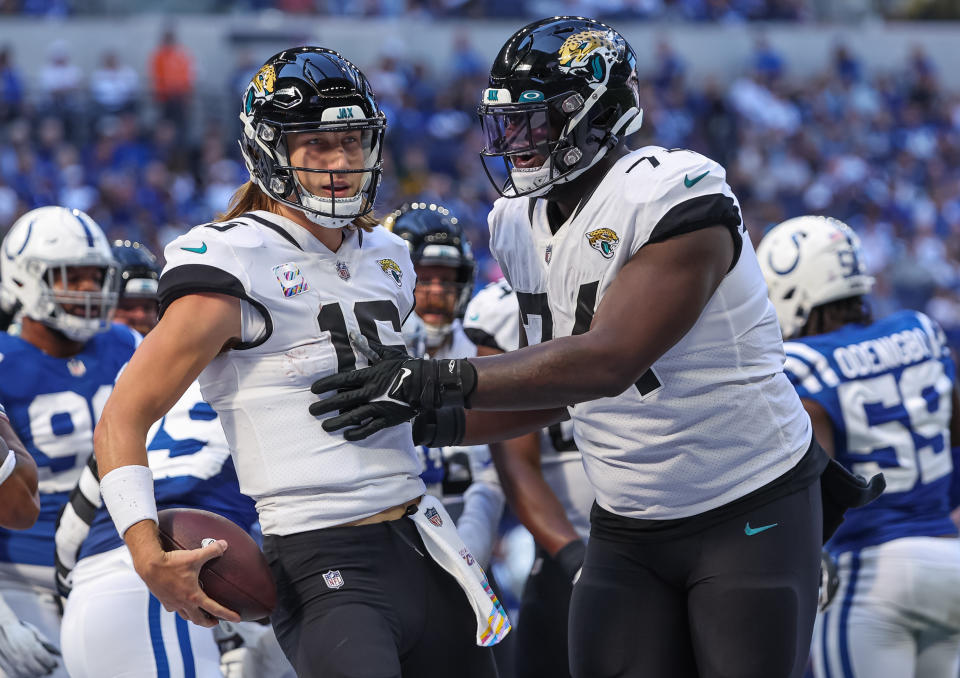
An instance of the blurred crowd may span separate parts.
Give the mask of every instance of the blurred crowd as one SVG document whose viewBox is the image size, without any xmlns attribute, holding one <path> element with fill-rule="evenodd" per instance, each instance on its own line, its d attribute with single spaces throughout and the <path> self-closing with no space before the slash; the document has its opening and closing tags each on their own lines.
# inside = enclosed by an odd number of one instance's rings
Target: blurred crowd
<svg viewBox="0 0 960 678">
<path fill-rule="evenodd" d="M 375 17 L 414 17 L 422 19 L 454 17 L 494 18 L 503 17 L 536 17 L 557 14 L 570 14 L 612 19 L 645 19 L 675 21 L 741 22 L 748 21 L 795 21 L 813 19 L 813 11 L 810 0 L 360 0 L 192 0 L 189 4 L 162 0 L 148 5 L 154 11 L 170 10 L 200 12 L 241 12 L 277 10 L 287 13 L 336 16 Z M 53 17 L 92 13 L 114 12 L 125 9 L 130 12 L 142 11 L 147 7 L 143 3 L 94 0 L 0 0 L 0 14 L 7 13 Z"/>
<path fill-rule="evenodd" d="M 658 46 L 654 63 L 641 64 L 644 127 L 632 143 L 692 148 L 724 164 L 755 242 L 770 224 L 804 213 L 828 214 L 848 221 L 862 236 L 870 269 L 878 276 L 874 305 L 880 316 L 899 306 L 925 310 L 960 337 L 960 93 L 944 90 L 930 61 L 919 46 L 897 70 L 868 78 L 859 56 L 837 44 L 828 70 L 804 81 L 789 77 L 791 64 L 760 36 L 738 78 L 695 86 L 687 81 L 685 61 L 665 41 Z M 13 54 L 0 48 L 0 234 L 25 210 L 53 202 L 89 211 L 112 237 L 142 240 L 155 250 L 194 224 L 207 222 L 224 209 L 233 190 L 247 178 L 236 143 L 241 93 L 266 54 L 238 51 L 233 75 L 226 83 L 204 83 L 202 95 L 196 90 L 192 55 L 171 29 L 164 36 L 145 65 L 125 63 L 121 55 L 107 51 L 95 72 L 84 73 L 72 63 L 69 46 L 54 42 L 38 80 L 25 83 Z M 467 224 L 479 261 L 481 282 L 499 275 L 486 247 L 486 214 L 496 196 L 476 154 L 482 146 L 475 111 L 489 65 L 476 54 L 466 32 L 455 36 L 454 56 L 442 72 L 387 48 L 376 62 L 359 64 L 370 77 L 388 119 L 385 180 L 377 202 L 379 215 L 414 197 L 447 205 Z"/>
</svg>

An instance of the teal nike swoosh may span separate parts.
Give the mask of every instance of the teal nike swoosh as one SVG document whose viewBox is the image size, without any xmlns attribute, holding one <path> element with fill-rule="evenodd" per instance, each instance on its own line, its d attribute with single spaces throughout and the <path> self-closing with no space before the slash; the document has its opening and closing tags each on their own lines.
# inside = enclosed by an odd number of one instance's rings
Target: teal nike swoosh
<svg viewBox="0 0 960 678">
<path fill-rule="evenodd" d="M 747 521 L 744 531 L 747 536 L 752 536 L 770 529 L 777 526 L 779 523 L 775 523 L 755 528 L 751 528 Z"/>
<path fill-rule="evenodd" d="M 203 254 L 207 251 L 207 247 L 205 243 L 206 242 L 202 242 L 202 246 L 198 248 L 190 247 L 181 247 L 182 250 L 198 254 Z"/>
<path fill-rule="evenodd" d="M 709 173 L 710 171 L 708 170 L 691 180 L 687 177 L 689 176 L 685 174 L 684 183 L 687 188 L 691 188 Z"/>
</svg>

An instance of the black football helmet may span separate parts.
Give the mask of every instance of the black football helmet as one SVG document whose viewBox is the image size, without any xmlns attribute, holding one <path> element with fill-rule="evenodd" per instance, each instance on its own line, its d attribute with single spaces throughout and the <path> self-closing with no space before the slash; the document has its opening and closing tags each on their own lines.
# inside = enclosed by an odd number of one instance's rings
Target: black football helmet
<svg viewBox="0 0 960 678">
<path fill-rule="evenodd" d="M 572 180 L 594 165 L 623 138 L 639 130 L 642 123 L 635 53 L 622 36 L 608 25 L 582 17 L 560 16 L 540 20 L 526 26 L 512 36 L 502 48 L 491 69 L 489 82 L 478 111 L 486 141 L 481 157 L 488 176 L 500 194 L 506 197 L 545 195 L 552 186 Z M 491 172 L 488 161 L 498 157 L 504 162 L 509 178 L 502 187 Z"/>
<path fill-rule="evenodd" d="M 340 228 L 372 210 L 382 171 L 381 157 L 386 118 L 379 108 L 368 80 L 356 66 L 335 51 L 318 47 L 302 47 L 283 51 L 268 59 L 252 79 L 244 95 L 240 118 L 243 124 L 240 147 L 252 180 L 271 198 L 301 211 L 312 221 L 324 227 Z M 290 165 L 286 134 L 308 132 L 338 132 L 353 131 L 359 134 L 365 155 L 363 168 L 334 170 L 296 167 Z M 357 195 L 342 198 L 318 196 L 308 191 L 297 178 L 296 171 L 327 173 L 332 185 L 337 174 L 364 173 L 363 181 Z"/>
<path fill-rule="evenodd" d="M 161 268 L 156 258 L 144 244 L 128 240 L 115 240 L 112 244 L 112 252 L 115 259 L 119 262 L 120 274 L 120 298 L 157 298 L 158 282 Z"/>
<path fill-rule="evenodd" d="M 422 202 L 406 203 L 384 219 L 383 225 L 407 242 L 414 265 L 436 265 L 456 268 L 457 300 L 454 310 L 455 317 L 461 317 L 472 295 L 476 266 L 470 245 L 457 218 L 447 209 L 439 205 Z"/>
</svg>

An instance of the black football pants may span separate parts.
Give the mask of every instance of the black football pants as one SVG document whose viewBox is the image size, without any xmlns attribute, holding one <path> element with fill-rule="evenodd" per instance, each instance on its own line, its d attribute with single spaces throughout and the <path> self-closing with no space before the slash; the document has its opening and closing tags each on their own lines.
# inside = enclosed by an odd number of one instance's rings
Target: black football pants
<svg viewBox="0 0 960 678">
<path fill-rule="evenodd" d="M 822 533 L 820 488 L 818 480 L 810 486 L 715 523 L 701 531 L 675 538 L 646 538 L 632 543 L 591 536 L 581 577 L 574 588 L 570 612 L 570 660 L 574 678 L 801 678 L 806 666 L 817 605 Z"/>
<path fill-rule="evenodd" d="M 403 519 L 361 526 L 323 529 L 286 536 L 265 536 L 263 548 L 277 584 L 278 604 L 271 620 L 281 647 L 300 678 L 493 678 L 497 677 L 491 650 L 475 645 L 476 621 L 463 590 L 428 554 L 412 519 Z"/>
<path fill-rule="evenodd" d="M 516 636 L 516 678 L 569 678 L 567 643 L 569 607 L 573 588 L 569 578 L 560 566 L 545 550 L 537 547 L 534 567 L 525 584 L 519 614 L 519 622 L 512 634 Z"/>
</svg>

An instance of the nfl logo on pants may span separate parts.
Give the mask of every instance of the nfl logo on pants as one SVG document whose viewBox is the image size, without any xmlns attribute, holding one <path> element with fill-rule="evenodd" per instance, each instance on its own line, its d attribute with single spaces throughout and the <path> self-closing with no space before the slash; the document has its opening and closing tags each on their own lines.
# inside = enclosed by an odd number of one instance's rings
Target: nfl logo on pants
<svg viewBox="0 0 960 678">
<path fill-rule="evenodd" d="M 323 574 L 323 577 L 326 584 L 330 589 L 339 589 L 344 585 L 344 581 L 339 571 L 340 570 L 331 570 Z"/>
</svg>

